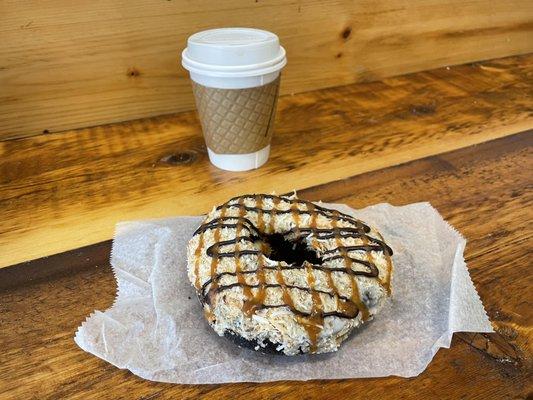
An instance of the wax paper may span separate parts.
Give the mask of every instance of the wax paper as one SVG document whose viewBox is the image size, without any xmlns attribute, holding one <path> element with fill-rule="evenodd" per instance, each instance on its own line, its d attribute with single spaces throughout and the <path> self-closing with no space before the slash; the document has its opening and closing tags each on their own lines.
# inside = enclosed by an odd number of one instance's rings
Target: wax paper
<svg viewBox="0 0 533 400">
<path fill-rule="evenodd" d="M 76 332 L 75 341 L 84 350 L 116 366 L 148 380 L 186 384 L 206 384 L 230 382 L 257 382 L 283 380 L 332 379 L 395 376 L 412 377 L 419 375 L 429 364 L 439 348 L 450 346 L 453 331 L 492 332 L 492 328 L 469 274 L 463 256 L 466 241 L 428 202 L 397 207 L 382 203 L 356 211 L 344 205 L 320 204 L 346 212 L 378 228 L 394 251 L 393 298 L 375 318 L 361 328 L 334 353 L 319 355 L 286 356 L 261 354 L 249 349 L 241 349 L 228 339 L 217 336 L 205 320 L 194 289 L 187 278 L 186 244 L 204 217 L 198 216 L 118 223 L 112 250 L 111 262 L 118 286 L 115 303 L 109 309 L 92 313 Z"/>
</svg>

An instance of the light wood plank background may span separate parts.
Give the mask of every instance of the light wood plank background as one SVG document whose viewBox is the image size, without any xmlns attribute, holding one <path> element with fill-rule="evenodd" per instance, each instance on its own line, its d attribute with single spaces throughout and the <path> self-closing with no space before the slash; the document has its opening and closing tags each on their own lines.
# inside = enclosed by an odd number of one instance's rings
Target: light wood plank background
<svg viewBox="0 0 533 400">
<path fill-rule="evenodd" d="M 187 36 L 198 30 L 223 26 L 253 26 L 277 32 L 288 51 L 289 63 L 283 76 L 282 93 L 286 94 L 370 80 L 448 65 L 525 53 L 533 51 L 533 2 L 529 0 L 496 1 L 492 0 L 372 0 L 351 1 L 345 0 L 280 0 L 174 1 L 128 0 L 74 1 L 0 0 L 0 140 L 170 113 L 191 109 L 193 102 L 190 86 L 185 72 L 179 65 L 178 58 Z"/>
<path fill-rule="evenodd" d="M 533 55 L 417 73 L 376 82 L 326 89 L 283 97 L 280 102 L 271 158 L 265 166 L 257 170 L 239 173 L 221 171 L 209 164 L 199 125 L 194 112 L 61 133 L 0 142 L 0 267 L 53 254 L 110 239 L 117 221 L 177 215 L 192 215 L 207 212 L 212 206 L 240 193 L 276 191 L 282 193 L 349 177 L 358 174 L 479 143 L 532 128 Z"/>
</svg>

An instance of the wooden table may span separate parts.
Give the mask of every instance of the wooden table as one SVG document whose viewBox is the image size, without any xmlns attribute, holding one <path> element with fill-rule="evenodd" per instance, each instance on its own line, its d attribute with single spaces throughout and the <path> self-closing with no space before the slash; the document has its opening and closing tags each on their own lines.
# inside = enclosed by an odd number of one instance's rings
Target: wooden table
<svg viewBox="0 0 533 400">
<path fill-rule="evenodd" d="M 227 173 L 209 166 L 195 114 L 191 113 L 23 139 L 0 142 L 0 264 L 0 302 L 0 399 L 84 398 L 244 398 L 315 398 L 448 398 L 481 399 L 524 398 L 531 395 L 531 341 L 532 307 L 531 235 L 533 117 L 532 56 L 522 56 L 419 73 L 378 82 L 334 88 L 281 98 L 271 161 L 264 168 L 246 173 Z M 112 228 L 118 220 L 204 212 L 223 199 L 246 192 L 285 191 L 295 188 L 304 199 L 346 203 L 357 208 L 384 201 L 397 205 L 428 200 L 467 237 L 466 260 L 473 280 L 497 332 L 489 335 L 456 334 L 450 350 L 442 349 L 419 377 L 251 384 L 211 385 L 173 385 L 148 382 L 81 351 L 72 340 L 76 328 L 92 310 L 109 308 L 115 295 L 115 284 L 108 261 Z"/>
</svg>

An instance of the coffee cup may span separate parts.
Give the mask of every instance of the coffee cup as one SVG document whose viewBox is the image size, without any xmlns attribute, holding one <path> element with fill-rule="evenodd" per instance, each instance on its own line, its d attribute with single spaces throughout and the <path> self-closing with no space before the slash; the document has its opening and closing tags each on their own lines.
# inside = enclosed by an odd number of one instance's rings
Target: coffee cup
<svg viewBox="0 0 533 400">
<path fill-rule="evenodd" d="M 286 57 L 284 48 L 280 46 L 278 37 L 273 33 L 263 30 L 248 28 L 223 28 L 198 32 L 188 38 L 187 47 L 182 54 L 182 64 L 190 73 L 196 104 L 209 157 L 212 164 L 221 169 L 232 171 L 244 171 L 258 168 L 267 162 L 270 152 L 270 142 L 272 137 L 279 89 L 281 69 L 286 65 Z"/>
</svg>

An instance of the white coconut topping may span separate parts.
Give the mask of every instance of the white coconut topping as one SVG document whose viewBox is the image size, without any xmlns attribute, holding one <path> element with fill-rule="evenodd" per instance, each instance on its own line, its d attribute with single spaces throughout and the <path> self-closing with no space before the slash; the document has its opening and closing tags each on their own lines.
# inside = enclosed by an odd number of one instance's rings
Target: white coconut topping
<svg viewBox="0 0 533 400">
<path fill-rule="evenodd" d="M 230 332 L 264 347 L 268 341 L 275 344 L 278 351 L 291 355 L 307 352 L 320 353 L 336 351 L 352 330 L 377 313 L 390 293 L 392 262 L 379 233 L 374 228 L 362 235 L 348 235 L 365 225 L 350 218 L 327 211 L 316 212 L 315 205 L 295 198 L 258 195 L 236 198 L 213 210 L 206 216 L 203 226 L 211 221 L 216 221 L 207 229 L 201 229 L 190 241 L 188 247 L 188 277 L 204 300 L 204 310 L 210 324 L 219 335 Z M 284 234 L 287 240 L 299 240 L 315 252 L 318 259 L 324 259 L 319 266 L 304 261 L 305 268 L 294 268 L 286 262 L 270 260 L 262 235 Z M 217 243 L 234 240 L 229 244 L 211 248 L 220 255 L 211 257 L 207 250 Z M 365 263 L 373 264 L 379 273 L 376 277 L 359 275 L 357 273 L 370 274 L 370 269 Z M 349 228 L 344 234 L 326 235 L 333 228 Z M 244 304 L 260 300 L 251 314 Z M 367 249 L 343 250 L 338 247 L 367 246 Z M 285 292 L 289 294 L 291 304 L 287 304 Z M 274 213 L 270 210 L 291 211 L 284 213 Z M 235 243 L 236 236 L 247 238 Z M 355 310 L 355 315 L 350 316 L 348 310 Z M 249 223 L 260 231 L 260 237 Z M 226 257 L 219 257 L 223 253 L 231 253 Z M 357 274 L 346 273 L 349 268 Z M 329 313 L 338 315 L 320 317 Z M 213 274 L 218 278 L 213 284 Z M 255 254 L 246 254 L 247 249 Z M 216 226 L 222 224 L 234 226 Z"/>
</svg>

